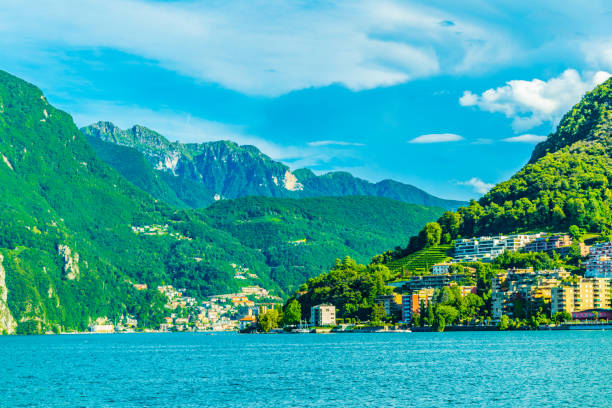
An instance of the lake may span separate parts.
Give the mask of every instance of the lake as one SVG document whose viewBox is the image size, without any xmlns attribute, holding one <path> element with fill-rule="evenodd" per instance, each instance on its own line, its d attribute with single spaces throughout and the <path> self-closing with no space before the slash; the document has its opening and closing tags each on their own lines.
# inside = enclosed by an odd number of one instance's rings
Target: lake
<svg viewBox="0 0 612 408">
<path fill-rule="evenodd" d="M 0 406 L 23 407 L 39 406 L 196 407 L 210 406 L 229 407 L 310 406 L 342 407 L 351 406 L 480 406 L 484 407 L 555 406 L 612 407 L 612 331 L 539 331 L 535 332 L 486 332 L 294 335 L 256 335 L 183 333 L 36 336 L 28 337 L 0 336 Z"/>
</svg>

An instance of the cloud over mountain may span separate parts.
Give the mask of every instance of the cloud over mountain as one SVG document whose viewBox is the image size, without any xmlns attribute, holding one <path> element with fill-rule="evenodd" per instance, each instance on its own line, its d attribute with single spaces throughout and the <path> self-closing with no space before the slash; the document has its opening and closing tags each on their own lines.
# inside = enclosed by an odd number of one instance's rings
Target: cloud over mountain
<svg viewBox="0 0 612 408">
<path fill-rule="evenodd" d="M 556 123 L 565 112 L 587 91 L 600 84 L 610 77 L 610 73 L 601 71 L 581 76 L 576 70 L 568 69 L 558 76 L 545 81 L 539 79 L 527 80 L 510 80 L 502 87 L 488 89 L 479 95 L 466 90 L 458 102 L 463 106 L 475 106 L 484 111 L 502 113 L 513 120 L 513 129 L 518 130 L 524 130 L 533 128 L 547 122 Z"/>
</svg>

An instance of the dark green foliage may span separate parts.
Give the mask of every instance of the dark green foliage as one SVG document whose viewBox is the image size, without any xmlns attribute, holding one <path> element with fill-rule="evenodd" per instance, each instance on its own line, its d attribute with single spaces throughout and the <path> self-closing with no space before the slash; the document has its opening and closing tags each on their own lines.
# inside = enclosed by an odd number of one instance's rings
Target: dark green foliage
<svg viewBox="0 0 612 408">
<path fill-rule="evenodd" d="M 301 304 L 297 300 L 293 299 L 287 303 L 284 308 L 283 321 L 284 325 L 295 325 L 301 322 L 302 316 Z"/>
<path fill-rule="evenodd" d="M 516 252 L 506 251 L 495 259 L 494 265 L 500 269 L 513 268 L 532 268 L 535 270 L 552 270 L 564 266 L 557 256 L 552 258 L 549 254 L 544 252 L 529 252 L 525 253 L 521 252 Z"/>
<path fill-rule="evenodd" d="M 484 314 L 486 302 L 479 295 L 471 294 L 462 297 L 458 286 L 447 286 L 437 290 L 434 294 L 432 301 L 427 307 L 426 314 L 425 323 L 431 326 L 438 331 L 444 331 L 445 326 L 455 324 L 468 322 L 481 316 Z"/>
<path fill-rule="evenodd" d="M 293 290 L 304 281 L 327 270 L 339 254 L 351 256 L 359 262 L 366 262 L 374 253 L 379 252 L 398 240 L 418 231 L 418 227 L 440 214 L 443 210 L 409 204 L 383 198 L 354 196 L 350 197 L 329 197 L 302 199 L 274 199 L 262 197 L 250 197 L 218 202 L 204 211 L 211 226 L 226 231 L 244 245 L 261 252 L 272 269 L 271 278 L 283 283 L 283 287 Z"/>
<path fill-rule="evenodd" d="M 182 210 L 171 207 L 137 187 L 145 188 L 178 206 L 196 206 L 205 194 L 191 185 L 192 181 L 153 171 L 138 152 L 122 146 L 105 144 L 99 140 L 89 140 L 99 152 L 106 151 L 104 160 L 100 159 L 67 114 L 50 106 L 37 88 L 0 71 L 0 200 L 0 246 L 8 289 L 8 304 L 21 332 L 83 330 L 100 316 L 112 322 L 129 313 L 141 318 L 140 327 L 156 327 L 164 311 L 160 307 L 162 301 L 155 291 L 133 292 L 132 283 L 146 283 L 151 289 L 163 283 L 185 288 L 187 295 L 199 297 L 224 292 L 239 290 L 240 286 L 258 284 L 282 295 L 304 280 L 328 268 L 340 252 L 365 260 L 391 243 L 417 231 L 415 227 L 438 217 L 442 211 L 373 197 L 322 198 L 306 200 L 243 199 L 235 202 L 223 201 L 206 210 Z M 134 131 L 134 137 L 154 139 L 163 145 L 164 140 L 139 128 Z M 233 276 L 248 267 L 247 280 L 237 280 Z M 237 149 L 236 145 L 218 142 L 217 149 Z M 255 148 L 242 147 L 250 154 L 259 155 Z M 112 162 L 129 181 L 105 162 Z"/>
<path fill-rule="evenodd" d="M 350 318 L 366 321 L 371 319 L 376 297 L 391 293 L 392 288 L 385 286 L 385 282 L 390 278 L 390 272 L 385 266 L 372 264 L 367 266 L 356 263 L 353 259 L 346 257 L 343 261 L 337 260 L 336 264 L 331 271 L 310 279 L 303 285 L 293 298 L 289 300 L 288 304 L 295 299 L 301 304 L 302 311 L 306 318 L 310 319 L 310 308 L 318 304 L 329 303 L 336 306 L 337 316 L 343 319 Z"/>
</svg>

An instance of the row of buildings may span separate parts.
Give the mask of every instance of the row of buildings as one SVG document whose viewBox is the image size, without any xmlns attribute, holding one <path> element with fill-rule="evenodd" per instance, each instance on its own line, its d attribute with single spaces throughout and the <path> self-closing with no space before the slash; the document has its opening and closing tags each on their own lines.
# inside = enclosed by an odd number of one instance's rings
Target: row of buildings
<svg viewBox="0 0 612 408">
<path fill-rule="evenodd" d="M 570 236 L 566 234 L 546 234 L 541 232 L 534 234 L 520 234 L 493 236 L 485 236 L 462 239 L 456 239 L 454 242 L 454 255 L 453 262 L 488 262 L 493 260 L 505 251 L 510 251 L 512 252 L 522 250 L 528 252 L 556 252 L 563 257 L 568 254 L 572 244 L 572 240 Z M 589 254 L 589 247 L 581 243 L 579 245 L 582 257 Z"/>
<path fill-rule="evenodd" d="M 491 309 L 493 321 L 500 321 L 502 314 L 511 317 L 522 317 L 516 315 L 528 312 L 530 308 L 540 305 L 550 304 L 550 310 L 551 316 L 558 312 L 567 312 L 575 319 L 581 319 L 588 315 L 592 316 L 593 311 L 597 311 L 603 319 L 611 305 L 611 278 L 597 277 L 584 277 L 571 274 L 563 269 L 553 270 L 544 270 L 535 272 L 531 269 L 510 269 L 492 279 Z"/>
</svg>

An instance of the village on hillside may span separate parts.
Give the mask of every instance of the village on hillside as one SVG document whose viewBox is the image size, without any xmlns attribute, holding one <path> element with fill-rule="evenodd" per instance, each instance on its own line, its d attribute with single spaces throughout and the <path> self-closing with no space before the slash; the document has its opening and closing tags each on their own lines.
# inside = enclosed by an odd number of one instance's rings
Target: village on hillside
<svg viewBox="0 0 612 408">
<path fill-rule="evenodd" d="M 574 323 L 612 320 L 611 296 L 612 292 L 612 242 L 597 243 L 590 246 L 577 241 L 574 246 L 586 260 L 583 264 L 586 270 L 583 276 L 573 274 L 565 269 L 535 270 L 531 268 L 510 268 L 492 278 L 490 298 L 490 316 L 487 321 L 479 321 L 480 325 L 500 325 L 505 316 L 510 319 L 520 317 L 521 309 L 531 304 L 546 304 L 549 311 L 549 318 Z M 554 234 L 536 233 L 477 237 L 454 240 L 452 258 L 434 264 L 424 273 L 388 282 L 394 289 L 392 294 L 378 297 L 375 302 L 382 307 L 385 316 L 397 316 L 393 327 L 398 330 L 417 323 L 425 315 L 437 292 L 444 288 L 455 288 L 462 297 L 477 293 L 477 284 L 465 284 L 467 275 L 473 274 L 474 268 L 470 266 L 475 262 L 491 262 L 505 252 L 542 252 L 559 257 L 567 256 L 574 243 L 569 234 Z M 158 331 L 257 331 L 259 318 L 271 310 L 282 310 L 282 299 L 259 286 L 244 286 L 238 293 L 218 294 L 201 301 L 185 295 L 185 289 L 163 284 L 156 289 L 167 298 L 166 315 Z M 312 306 L 309 311 L 301 311 L 309 318 L 285 329 L 295 332 L 327 331 L 346 331 L 351 325 L 337 318 L 336 305 L 325 303 Z M 125 316 L 120 322 L 113 323 L 102 321 L 90 326 L 90 332 L 131 332 L 139 330 L 137 320 L 132 316 Z M 234 279 L 243 280 L 250 273 L 247 267 L 231 264 L 236 271 Z M 148 290 L 147 284 L 133 284 L 136 290 Z"/>
</svg>

